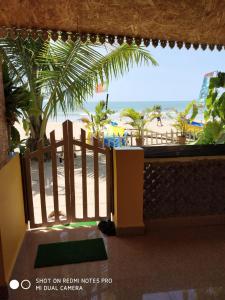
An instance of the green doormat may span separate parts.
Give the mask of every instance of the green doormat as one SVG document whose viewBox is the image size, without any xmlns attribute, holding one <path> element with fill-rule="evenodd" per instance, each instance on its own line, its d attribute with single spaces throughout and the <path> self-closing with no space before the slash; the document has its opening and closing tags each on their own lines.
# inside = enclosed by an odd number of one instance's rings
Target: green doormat
<svg viewBox="0 0 225 300">
<path fill-rule="evenodd" d="M 34 267 L 37 268 L 52 266 L 62 265 L 69 264 L 73 264 L 83 262 L 91 261 L 106 260 L 108 257 L 105 248 L 104 242 L 102 238 L 98 238 L 96 239 L 92 239 L 76 241 L 61 242 L 59 243 L 43 244 L 38 246 L 38 250 Z"/>
</svg>

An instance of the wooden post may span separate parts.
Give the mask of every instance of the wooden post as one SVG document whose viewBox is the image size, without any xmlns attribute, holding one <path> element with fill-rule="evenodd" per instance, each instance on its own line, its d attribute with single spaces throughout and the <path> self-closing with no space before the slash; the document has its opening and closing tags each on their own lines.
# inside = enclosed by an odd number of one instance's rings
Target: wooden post
<svg viewBox="0 0 225 300">
<path fill-rule="evenodd" d="M 113 150 L 114 149 L 110 148 L 110 196 L 109 194 L 110 198 L 110 210 L 113 215 L 114 213 L 114 172 L 113 155 Z"/>
<path fill-rule="evenodd" d="M 34 227 L 34 207 L 33 203 L 32 186 L 31 172 L 30 155 L 29 157 L 30 152 L 29 148 L 28 148 L 25 154 L 25 159 L 26 177 L 27 186 L 28 200 L 28 207 L 29 211 L 30 225 L 32 227 Z"/>
<path fill-rule="evenodd" d="M 149 137 L 148 132 L 146 129 L 144 132 L 144 137 L 146 141 L 145 145 L 148 146 L 149 144 Z"/>
<path fill-rule="evenodd" d="M 107 147 L 105 150 L 106 150 L 106 193 L 107 211 L 107 216 L 109 220 L 111 218 L 110 213 L 111 215 L 111 192 L 110 194 L 111 188 L 111 157 L 110 148 Z"/>
<path fill-rule="evenodd" d="M 83 218 L 86 219 L 87 217 L 87 177 L 86 160 L 86 142 L 85 144 L 86 137 L 86 133 L 82 128 L 81 131 L 81 143 L 82 167 L 82 180 L 83 198 Z"/>
<path fill-rule="evenodd" d="M 99 170 L 98 153 L 98 141 L 95 137 L 93 140 L 94 148 L 94 180 L 94 184 L 95 202 L 95 217 L 98 218 L 99 216 Z"/>
<path fill-rule="evenodd" d="M 39 141 L 38 144 L 38 160 L 39 178 L 40 196 L 41 204 L 42 222 L 43 224 L 47 224 L 47 213 L 46 208 L 45 189 L 45 183 L 44 164 L 44 157 L 43 146 L 42 141 Z"/>
<path fill-rule="evenodd" d="M 117 235 L 136 235 L 144 233 L 143 214 L 143 179 L 144 157 L 144 152 L 142 148 L 135 147 L 128 150 L 121 148 L 114 148 L 113 152 L 114 168 L 114 200 L 115 206 L 114 213 L 114 219 L 116 227 L 116 231 Z"/>
<path fill-rule="evenodd" d="M 70 169 L 69 162 L 68 135 L 68 121 L 65 121 L 63 124 L 63 131 L 64 149 L 64 167 L 65 185 L 66 210 L 67 220 L 70 221 L 70 172 L 69 167 Z"/>
<path fill-rule="evenodd" d="M 58 188 L 57 169 L 57 163 L 56 150 L 55 131 L 52 131 L 50 134 L 51 149 L 52 167 L 52 172 L 53 190 L 54 209 L 55 222 L 59 222 L 59 212 L 58 193 Z"/>
<path fill-rule="evenodd" d="M 29 211 L 28 198 L 28 194 L 26 178 L 26 166 L 25 157 L 21 154 L 19 154 L 20 159 L 22 183 L 23 193 L 24 207 L 25 219 L 25 223 L 28 224 L 29 218 Z"/>
<path fill-rule="evenodd" d="M 69 171 L 70 185 L 70 216 L 71 220 L 75 219 L 76 215 L 75 208 L 75 191 L 74 172 L 74 162 L 73 137 L 73 125 L 71 121 L 68 121 L 68 151 L 69 163 L 69 167 L 70 173 Z"/>
</svg>

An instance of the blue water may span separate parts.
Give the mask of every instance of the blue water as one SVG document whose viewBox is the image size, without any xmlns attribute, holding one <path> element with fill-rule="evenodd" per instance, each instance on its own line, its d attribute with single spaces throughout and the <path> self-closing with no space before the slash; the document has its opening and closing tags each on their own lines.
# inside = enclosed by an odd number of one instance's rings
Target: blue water
<svg viewBox="0 0 225 300">
<path fill-rule="evenodd" d="M 118 102 L 120 101 L 116 102 L 109 102 L 109 108 L 117 112 L 119 112 L 125 108 L 132 108 L 140 112 L 147 108 L 149 108 L 155 105 L 161 105 L 162 109 L 162 111 L 167 111 L 173 108 L 177 109 L 179 111 L 183 111 L 186 106 L 189 102 L 187 101 L 154 101 L 156 102 L 150 101 L 135 101 L 137 102 L 131 101 Z M 59 110 L 58 111 L 57 118 L 52 119 L 62 122 L 67 119 L 69 119 L 72 121 L 79 120 L 82 116 L 86 116 L 86 114 L 82 109 L 78 109 L 75 111 L 70 113 L 66 116 L 64 116 L 63 112 Z M 85 109 L 86 109 L 90 112 L 94 112 L 95 107 L 97 103 L 98 102 L 86 102 L 84 105 Z"/>
</svg>

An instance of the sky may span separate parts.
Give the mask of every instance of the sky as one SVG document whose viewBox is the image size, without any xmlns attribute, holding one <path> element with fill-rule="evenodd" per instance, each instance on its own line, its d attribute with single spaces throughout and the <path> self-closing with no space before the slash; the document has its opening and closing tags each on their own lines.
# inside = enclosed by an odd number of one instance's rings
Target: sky
<svg viewBox="0 0 225 300">
<path fill-rule="evenodd" d="M 110 82 L 108 90 L 110 103 L 112 101 L 190 101 L 194 99 L 198 99 L 203 80 L 204 74 L 214 71 L 225 71 L 225 50 L 218 51 L 204 50 L 184 49 L 186 48 L 179 49 L 175 47 L 172 49 L 168 47 L 164 48 L 159 47 L 155 48 L 149 45 L 148 49 L 159 65 L 155 67 L 151 65 L 147 67 L 145 66 L 131 68 L 129 73 L 125 74 L 124 76 Z M 88 101 L 98 101 L 105 98 L 105 93 L 100 94 L 96 94 Z"/>
</svg>

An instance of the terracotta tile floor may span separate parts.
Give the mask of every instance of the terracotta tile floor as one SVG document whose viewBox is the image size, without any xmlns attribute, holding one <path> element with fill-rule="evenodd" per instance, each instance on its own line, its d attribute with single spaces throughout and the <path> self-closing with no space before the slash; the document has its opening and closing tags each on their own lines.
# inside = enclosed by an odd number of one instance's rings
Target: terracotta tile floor
<svg viewBox="0 0 225 300">
<path fill-rule="evenodd" d="M 29 279 L 32 285 L 30 289 L 26 290 L 19 289 L 10 291 L 10 299 L 32 300 L 41 299 L 99 299 L 104 300 L 119 299 L 124 300 L 128 299 L 157 300 L 192 300 L 225 299 L 225 226 L 205 226 L 155 231 L 149 232 L 143 236 L 135 237 L 103 237 L 108 254 L 108 260 L 37 269 L 33 268 L 38 244 L 60 241 L 97 238 L 103 236 L 96 227 L 44 232 L 38 231 L 28 232 L 14 269 L 12 278 L 18 280 Z M 84 291 L 36 291 L 36 281 L 39 277 L 49 279 L 58 278 L 62 280 L 66 278 L 76 279 L 111 278 L 113 283 L 67 284 L 62 286 L 82 286 Z"/>
</svg>

